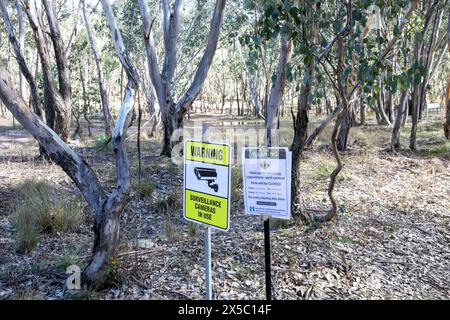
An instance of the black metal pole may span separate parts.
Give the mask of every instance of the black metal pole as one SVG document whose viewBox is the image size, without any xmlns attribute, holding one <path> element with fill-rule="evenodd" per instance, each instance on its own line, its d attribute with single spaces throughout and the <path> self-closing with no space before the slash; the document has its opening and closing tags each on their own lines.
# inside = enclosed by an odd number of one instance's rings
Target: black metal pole
<svg viewBox="0 0 450 320">
<path fill-rule="evenodd" d="M 272 300 L 272 294 L 271 273 L 271 254 L 270 233 L 270 219 L 268 216 L 264 221 L 264 234 L 265 256 L 265 267 L 266 289 L 266 299 L 268 300 Z"/>
</svg>

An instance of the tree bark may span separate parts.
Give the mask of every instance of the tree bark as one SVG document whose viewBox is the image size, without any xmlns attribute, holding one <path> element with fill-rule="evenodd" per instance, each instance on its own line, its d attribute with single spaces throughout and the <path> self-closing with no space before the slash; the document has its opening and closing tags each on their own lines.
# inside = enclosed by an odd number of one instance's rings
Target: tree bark
<svg viewBox="0 0 450 320">
<path fill-rule="evenodd" d="M 337 138 L 337 148 L 339 151 L 343 151 L 347 149 L 348 135 L 349 137 L 350 128 L 353 126 L 352 115 L 351 116 L 352 110 L 350 106 L 347 111 L 342 113 L 342 119 L 340 124 L 338 133 Z"/>
<path fill-rule="evenodd" d="M 400 99 L 399 105 L 396 108 L 395 116 L 395 120 L 391 136 L 391 142 L 390 147 L 391 151 L 400 149 L 401 145 L 400 140 L 400 132 L 402 124 L 402 122 L 406 108 L 405 108 L 408 96 L 408 90 L 407 90 L 403 92 L 402 93 Z"/>
<path fill-rule="evenodd" d="M 362 93 L 360 96 L 359 102 L 360 100 L 360 126 L 364 126 L 366 125 L 366 121 L 365 104 L 363 102 Z"/>
<path fill-rule="evenodd" d="M 302 87 L 298 100 L 298 108 L 297 115 L 294 119 L 294 138 L 291 146 L 292 156 L 292 183 L 291 187 L 292 201 L 291 207 L 292 215 L 296 218 L 305 217 L 307 214 L 302 202 L 300 188 L 301 183 L 300 168 L 300 164 L 301 158 L 305 145 L 307 134 L 309 120 L 308 116 L 309 102 L 309 97 L 312 91 L 314 79 L 315 79 L 315 60 L 311 58 L 311 62 L 306 65 L 306 76 L 308 80 L 306 82 Z"/>
</svg>

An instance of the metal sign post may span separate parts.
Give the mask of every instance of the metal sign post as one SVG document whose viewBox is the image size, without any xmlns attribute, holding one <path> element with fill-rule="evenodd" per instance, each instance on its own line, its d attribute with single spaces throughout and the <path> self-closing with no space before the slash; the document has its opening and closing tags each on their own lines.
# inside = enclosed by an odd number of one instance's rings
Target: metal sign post
<svg viewBox="0 0 450 320">
<path fill-rule="evenodd" d="M 271 271 L 271 255 L 270 232 L 270 217 L 264 217 L 264 236 L 265 258 L 265 272 L 266 294 L 266 300 L 272 300 L 272 294 Z"/>
<path fill-rule="evenodd" d="M 212 298 L 212 286 L 211 265 L 211 229 L 210 227 L 206 227 L 204 239 L 205 264 L 205 290 L 206 300 L 211 300 Z"/>
<path fill-rule="evenodd" d="M 205 230 L 204 241 L 205 266 L 205 296 L 206 300 L 212 300 L 212 286 L 211 263 L 211 229 L 208 225 Z M 207 141 L 207 137 L 208 123 L 202 123 L 202 140 L 203 142 Z"/>
<path fill-rule="evenodd" d="M 185 219 L 194 223 L 200 224 L 206 227 L 204 236 L 205 274 L 205 297 L 208 301 L 212 299 L 211 237 L 211 228 L 223 231 L 228 231 L 230 223 L 230 207 L 231 163 L 231 148 L 229 144 L 218 142 L 207 142 L 207 125 L 203 125 L 202 130 L 202 140 L 186 139 L 184 143 L 184 182 L 183 205 L 183 214 Z"/>
</svg>

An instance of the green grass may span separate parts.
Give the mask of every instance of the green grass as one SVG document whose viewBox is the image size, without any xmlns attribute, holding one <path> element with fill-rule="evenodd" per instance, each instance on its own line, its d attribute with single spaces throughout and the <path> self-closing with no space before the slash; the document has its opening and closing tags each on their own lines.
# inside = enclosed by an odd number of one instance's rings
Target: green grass
<svg viewBox="0 0 450 320">
<path fill-rule="evenodd" d="M 338 240 L 340 243 L 353 245 L 354 244 L 358 244 L 360 243 L 356 240 L 355 240 L 348 236 L 344 235 L 338 238 Z"/>
<path fill-rule="evenodd" d="M 12 218 L 11 216 L 10 221 L 16 231 L 16 241 L 17 249 L 19 253 L 27 253 L 32 251 L 38 244 L 40 231 L 38 227 L 35 222 L 35 217 L 33 213 L 24 206 L 19 206 L 13 209 Z"/>
<path fill-rule="evenodd" d="M 189 221 L 188 223 L 189 231 L 188 233 L 190 237 L 194 237 L 197 233 L 197 224 Z"/>
<path fill-rule="evenodd" d="M 432 156 L 439 157 L 450 157 L 450 142 L 448 141 L 442 141 L 438 143 L 433 145 L 428 148 L 427 149 L 428 154 Z"/>
<path fill-rule="evenodd" d="M 314 171 L 315 175 L 320 179 L 327 178 L 329 177 L 333 169 L 331 169 L 331 167 L 327 165 L 319 164 L 315 170 Z"/>
<path fill-rule="evenodd" d="M 111 138 L 104 134 L 97 137 L 96 137 L 94 145 L 95 149 L 106 152 L 107 151 L 112 151 L 112 147 L 110 142 L 109 144 L 110 139 Z"/>
<path fill-rule="evenodd" d="M 168 240 L 172 242 L 177 242 L 181 240 L 182 240 L 182 236 L 178 231 L 175 225 L 171 219 L 169 218 L 168 217 L 164 223 L 164 228 L 165 234 Z"/>
<path fill-rule="evenodd" d="M 13 205 L 10 221 L 16 232 L 16 240 L 17 248 L 20 253 L 24 253 L 31 252 L 36 246 L 39 240 L 40 233 L 56 234 L 60 232 L 72 232 L 78 229 L 84 218 L 83 207 L 72 201 L 58 197 L 56 197 L 54 188 L 45 181 L 37 181 L 32 179 L 25 181 L 17 186 L 17 196 L 16 201 Z"/>
<path fill-rule="evenodd" d="M 141 180 L 140 184 L 137 180 L 133 181 L 132 185 L 132 189 L 139 193 L 140 196 L 143 197 L 147 198 L 153 195 L 154 191 L 155 191 L 156 187 L 155 183 L 151 181 L 141 179 Z"/>
</svg>

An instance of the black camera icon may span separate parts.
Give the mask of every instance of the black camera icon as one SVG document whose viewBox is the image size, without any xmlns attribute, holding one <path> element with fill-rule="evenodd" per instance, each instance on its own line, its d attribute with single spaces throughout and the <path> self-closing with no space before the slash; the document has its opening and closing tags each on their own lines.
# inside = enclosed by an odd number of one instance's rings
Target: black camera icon
<svg viewBox="0 0 450 320">
<path fill-rule="evenodd" d="M 217 178 L 217 173 L 216 169 L 198 167 L 194 167 L 194 172 L 198 180 L 203 180 L 207 181 L 209 187 L 215 191 L 217 193 L 219 188 L 218 184 L 214 183 Z"/>
</svg>

